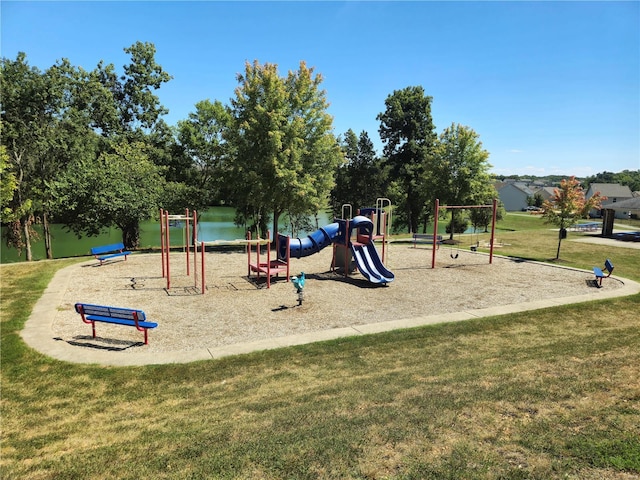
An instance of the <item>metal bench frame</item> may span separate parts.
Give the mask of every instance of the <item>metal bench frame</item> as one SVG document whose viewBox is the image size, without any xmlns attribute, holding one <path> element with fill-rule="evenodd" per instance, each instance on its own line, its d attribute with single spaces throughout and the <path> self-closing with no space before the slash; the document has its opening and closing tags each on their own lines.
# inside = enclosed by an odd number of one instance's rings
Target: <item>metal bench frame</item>
<svg viewBox="0 0 640 480">
<path fill-rule="evenodd" d="M 435 244 L 437 249 L 439 249 L 439 245 L 443 243 L 443 239 L 442 235 L 435 235 L 435 243 L 433 234 L 423 234 L 413 233 L 413 247 L 416 248 L 416 244 L 420 243 L 427 244 Z"/>
<path fill-rule="evenodd" d="M 121 256 L 124 256 L 126 261 L 130 252 L 125 250 L 125 247 L 123 243 L 116 243 L 113 244 L 91 248 L 91 252 L 100 263 L 100 267 L 105 260 Z"/>
<path fill-rule="evenodd" d="M 108 323 L 134 327 L 138 330 L 144 332 L 144 343 L 148 346 L 148 329 L 155 328 L 159 325 L 154 322 L 147 322 L 145 312 L 138 310 L 125 308 L 90 304 L 76 303 L 75 308 L 76 312 L 80 314 L 83 322 L 92 325 L 92 336 L 96 339 L 96 332 L 95 323 L 98 322 Z"/>
<path fill-rule="evenodd" d="M 605 275 L 603 271 L 598 267 L 593 267 L 593 271 L 597 282 L 599 287 L 601 287 L 603 278 L 607 278 L 610 277 L 614 269 L 612 262 L 607 258 L 604 265 L 604 268 L 608 273 Z"/>
</svg>

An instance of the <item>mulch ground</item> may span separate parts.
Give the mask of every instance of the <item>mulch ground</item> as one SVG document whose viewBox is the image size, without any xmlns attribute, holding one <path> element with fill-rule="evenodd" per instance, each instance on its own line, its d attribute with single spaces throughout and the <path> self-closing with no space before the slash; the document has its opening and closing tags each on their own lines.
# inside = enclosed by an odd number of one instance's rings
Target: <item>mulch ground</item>
<svg viewBox="0 0 640 480">
<path fill-rule="evenodd" d="M 73 271 L 52 325 L 54 336 L 74 344 L 90 338 L 91 326 L 82 323 L 73 307 L 76 302 L 110 305 L 144 310 L 148 319 L 160 325 L 149 333 L 150 343 L 146 346 L 138 345 L 144 335 L 132 328 L 102 324 L 97 324 L 98 340 L 106 347 L 133 344 L 137 347 L 124 350 L 154 352 L 192 350 L 343 327 L 514 304 L 539 300 L 591 294 L 595 300 L 601 291 L 618 288 L 622 285 L 615 280 L 606 281 L 602 289 L 595 288 L 593 273 L 549 265 L 496 257 L 490 265 L 488 255 L 443 246 L 437 251 L 436 268 L 431 270 L 431 248 L 392 243 L 384 265 L 395 274 L 394 281 L 385 286 L 373 286 L 357 272 L 348 277 L 331 271 L 332 249 L 328 248 L 307 258 L 291 260 L 291 276 L 304 270 L 306 277 L 303 305 L 298 305 L 298 298 L 292 283 L 281 277 L 272 281 L 271 288 L 267 289 L 265 280 L 247 276 L 247 255 L 238 251 L 213 251 L 205 253 L 206 289 L 202 295 L 200 256 L 194 269 L 192 253 L 190 261 L 190 275 L 186 276 L 186 257 L 184 253 L 171 253 L 171 288 L 167 289 L 160 254 L 131 254 L 126 262 L 120 258 L 101 266 L 94 260 L 70 267 Z"/>
</svg>

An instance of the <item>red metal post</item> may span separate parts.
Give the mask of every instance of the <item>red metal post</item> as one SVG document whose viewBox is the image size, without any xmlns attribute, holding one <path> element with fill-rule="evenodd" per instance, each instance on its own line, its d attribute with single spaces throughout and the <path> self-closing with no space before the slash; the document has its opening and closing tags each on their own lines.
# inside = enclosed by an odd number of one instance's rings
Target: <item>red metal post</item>
<svg viewBox="0 0 640 480">
<path fill-rule="evenodd" d="M 205 292 L 206 285 L 205 276 L 205 247 L 204 240 L 201 244 L 201 262 L 202 276 L 201 280 L 202 288 L 202 293 L 204 296 Z"/>
<path fill-rule="evenodd" d="M 194 256 L 194 276 L 197 276 L 197 220 L 197 213 L 194 209 L 192 213 L 193 217 L 193 229 L 192 235 L 193 233 Z M 197 287 L 197 277 L 194 280 L 194 288 Z"/>
<path fill-rule="evenodd" d="M 185 210 L 185 232 L 186 254 L 186 271 L 188 277 L 190 274 L 190 267 L 189 256 L 190 250 L 189 227 L 189 210 L 187 207 Z"/>
<path fill-rule="evenodd" d="M 164 218 L 166 222 L 165 227 L 165 234 L 166 238 L 165 243 L 167 248 L 166 259 L 166 264 L 167 290 L 171 289 L 170 288 L 170 263 L 169 259 L 170 253 L 170 244 L 169 223 L 169 218 L 168 211 Z"/>
<path fill-rule="evenodd" d="M 495 198 L 494 197 L 493 202 L 492 223 L 492 227 L 490 245 L 490 262 L 488 263 L 492 264 L 493 257 L 493 253 L 495 237 L 495 230 L 497 215 L 497 199 Z"/>
<path fill-rule="evenodd" d="M 247 230 L 246 238 L 248 241 L 246 246 L 247 252 L 247 261 L 248 275 L 246 276 L 250 277 L 251 273 L 250 260 L 251 262 L 251 246 L 250 242 L 251 238 L 251 232 Z"/>
<path fill-rule="evenodd" d="M 161 250 L 162 272 L 162 277 L 164 278 L 166 274 L 165 271 L 165 249 L 164 226 L 164 210 L 160 208 L 160 230 Z"/>
</svg>

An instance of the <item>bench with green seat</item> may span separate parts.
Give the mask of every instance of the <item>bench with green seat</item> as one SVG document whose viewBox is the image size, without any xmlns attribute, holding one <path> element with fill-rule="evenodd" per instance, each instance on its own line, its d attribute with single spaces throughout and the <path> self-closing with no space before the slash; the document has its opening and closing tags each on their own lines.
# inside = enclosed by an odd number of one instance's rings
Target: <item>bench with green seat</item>
<svg viewBox="0 0 640 480">
<path fill-rule="evenodd" d="M 75 311 L 80 314 L 83 322 L 92 325 L 92 334 L 94 339 L 96 336 L 95 322 L 101 322 L 114 324 L 134 327 L 138 330 L 144 332 L 144 343 L 148 345 L 148 329 L 155 328 L 159 325 L 154 322 L 150 322 L 146 321 L 146 316 L 144 312 L 140 310 L 126 308 L 79 303 L 75 303 Z"/>
<path fill-rule="evenodd" d="M 123 243 L 117 243 L 113 244 L 91 248 L 91 253 L 100 261 L 100 265 L 102 265 L 104 261 L 115 257 L 124 256 L 126 260 L 130 252 L 125 250 L 125 247 Z"/>
<path fill-rule="evenodd" d="M 604 270 L 607 270 L 606 276 L 601 268 L 597 267 L 593 267 L 593 271 L 595 275 L 599 288 L 602 284 L 602 279 L 607 278 L 611 275 L 614 269 L 612 262 L 607 258 L 604 265 Z"/>
</svg>

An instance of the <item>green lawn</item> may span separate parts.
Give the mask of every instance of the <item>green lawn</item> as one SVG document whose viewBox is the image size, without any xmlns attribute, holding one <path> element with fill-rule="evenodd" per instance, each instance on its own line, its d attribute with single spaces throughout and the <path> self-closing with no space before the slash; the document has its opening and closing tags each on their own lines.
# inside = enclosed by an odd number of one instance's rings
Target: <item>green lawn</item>
<svg viewBox="0 0 640 480">
<path fill-rule="evenodd" d="M 55 271 L 77 259 L 1 266 L 2 436 L 0 462 L 0 478 L 59 479 L 219 478 L 262 479 L 385 479 L 631 479 L 640 476 L 640 294 L 632 297 L 346 339 L 191 364 L 120 368 L 70 364 L 50 359 L 26 347 L 17 333 Z M 640 281 L 640 251 L 563 241 L 561 256 L 566 265 L 588 268 L 611 257 L 617 274 Z M 508 244 L 496 252 L 543 260 L 555 256 L 557 235 L 540 222 L 498 235 Z"/>
</svg>

